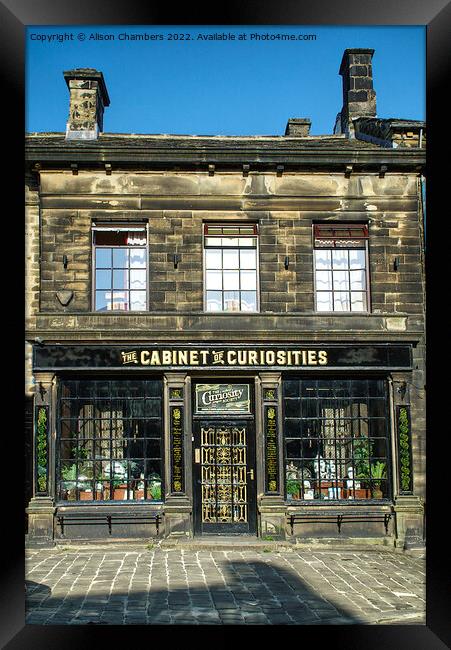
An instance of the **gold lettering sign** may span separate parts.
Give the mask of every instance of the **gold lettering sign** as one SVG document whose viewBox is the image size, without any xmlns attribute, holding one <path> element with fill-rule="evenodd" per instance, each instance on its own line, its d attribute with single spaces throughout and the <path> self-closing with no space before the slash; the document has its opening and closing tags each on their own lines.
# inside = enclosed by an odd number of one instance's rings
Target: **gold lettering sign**
<svg viewBox="0 0 451 650">
<path fill-rule="evenodd" d="M 278 492 L 279 478 L 277 432 L 277 408 L 272 406 L 265 406 L 265 454 L 266 476 L 266 492 Z"/>
<path fill-rule="evenodd" d="M 209 367 L 225 366 L 238 367 L 284 367 L 289 368 L 307 366 L 328 366 L 328 354 L 327 350 L 307 349 L 293 349 L 269 348 L 265 349 L 239 348 L 213 349 L 190 348 L 188 349 L 149 349 L 121 351 L 122 365 L 133 364 L 155 367 L 190 367 L 194 366 Z"/>
<path fill-rule="evenodd" d="M 170 441 L 171 463 L 171 492 L 182 492 L 184 488 L 184 464 L 183 441 L 183 407 L 179 406 L 175 407 L 171 405 L 170 410 Z"/>
</svg>

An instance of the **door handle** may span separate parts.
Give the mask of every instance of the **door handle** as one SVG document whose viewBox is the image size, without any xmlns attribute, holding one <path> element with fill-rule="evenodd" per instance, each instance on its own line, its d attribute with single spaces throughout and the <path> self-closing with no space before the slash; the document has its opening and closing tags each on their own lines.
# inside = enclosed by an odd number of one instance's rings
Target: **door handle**
<svg viewBox="0 0 451 650">
<path fill-rule="evenodd" d="M 254 481 L 254 470 L 252 469 L 247 472 L 250 476 L 250 480 Z"/>
<path fill-rule="evenodd" d="M 195 448 L 194 453 L 194 462 L 197 464 L 201 463 L 200 462 L 200 450 L 199 448 Z"/>
</svg>

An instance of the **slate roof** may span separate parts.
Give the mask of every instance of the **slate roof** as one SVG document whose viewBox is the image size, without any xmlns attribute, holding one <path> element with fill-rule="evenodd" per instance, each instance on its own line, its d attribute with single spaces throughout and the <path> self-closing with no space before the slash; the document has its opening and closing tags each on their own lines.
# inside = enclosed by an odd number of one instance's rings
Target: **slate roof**
<svg viewBox="0 0 451 650">
<path fill-rule="evenodd" d="M 26 135 L 26 159 L 31 162 L 76 163 L 109 163 L 159 165 L 222 164 L 227 165 L 248 164 L 261 166 L 275 164 L 293 165 L 302 164 L 316 165 L 361 163 L 366 164 L 399 163 L 403 166 L 424 163 L 424 150 L 390 150 L 372 142 L 348 138 L 344 135 L 304 136 L 233 136 L 101 133 L 96 140 L 66 140 L 64 133 L 31 133 Z"/>
</svg>

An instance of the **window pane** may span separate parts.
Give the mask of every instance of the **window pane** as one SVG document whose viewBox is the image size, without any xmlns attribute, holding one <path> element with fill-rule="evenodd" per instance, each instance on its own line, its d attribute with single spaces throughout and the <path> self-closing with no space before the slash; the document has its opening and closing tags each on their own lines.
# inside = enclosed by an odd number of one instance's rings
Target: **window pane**
<svg viewBox="0 0 451 650">
<path fill-rule="evenodd" d="M 241 271 L 240 275 L 241 277 L 241 290 L 256 290 L 257 285 L 256 284 L 256 271 Z"/>
<path fill-rule="evenodd" d="M 224 271 L 223 278 L 224 290 L 239 290 L 239 271 Z"/>
<path fill-rule="evenodd" d="M 249 238 L 240 238 L 239 241 L 239 246 L 242 247 L 249 247 L 251 246 L 255 247 L 256 245 L 256 238 L 251 238 L 247 237 Z"/>
<path fill-rule="evenodd" d="M 130 270 L 130 289 L 141 290 L 145 290 L 146 286 L 146 271 L 142 270 Z"/>
<path fill-rule="evenodd" d="M 131 268 L 146 268 L 146 251 L 141 249 L 134 249 L 129 251 L 129 259 Z"/>
<path fill-rule="evenodd" d="M 365 264 L 365 250 L 357 249 L 350 249 L 349 252 L 349 264 L 351 269 L 364 269 L 366 265 Z"/>
<path fill-rule="evenodd" d="M 222 233 L 229 236 L 232 235 L 238 235 L 239 233 L 239 227 L 237 226 L 223 226 L 222 229 Z"/>
<path fill-rule="evenodd" d="M 316 271 L 316 285 L 318 290 L 332 290 L 332 271 Z"/>
<path fill-rule="evenodd" d="M 222 289 L 222 273 L 219 271 L 206 271 L 206 290 L 213 290 Z"/>
<path fill-rule="evenodd" d="M 124 291 L 125 292 L 115 291 L 112 293 L 112 297 L 111 310 L 121 310 L 125 311 L 128 310 L 128 292 Z"/>
<path fill-rule="evenodd" d="M 239 295 L 239 291 L 224 291 L 224 311 L 239 311 L 240 306 Z"/>
<path fill-rule="evenodd" d="M 113 266 L 116 268 L 126 268 L 128 265 L 128 257 L 129 251 L 125 248 L 113 248 Z"/>
<path fill-rule="evenodd" d="M 233 247 L 238 247 L 239 245 L 239 239 L 237 238 L 231 238 L 225 237 L 223 238 L 222 239 L 222 246 Z"/>
<path fill-rule="evenodd" d="M 315 250 L 315 257 L 316 269 L 320 270 L 323 269 L 331 269 L 331 250 Z"/>
<path fill-rule="evenodd" d="M 350 279 L 351 287 L 350 285 L 351 290 L 361 290 L 361 291 L 365 290 L 366 282 L 366 273 L 363 269 L 358 271 L 350 271 Z"/>
<path fill-rule="evenodd" d="M 112 266 L 112 249 L 108 248 L 106 249 L 100 248 L 96 248 L 96 268 L 108 268 Z"/>
<path fill-rule="evenodd" d="M 334 269 L 343 270 L 348 268 L 348 250 L 332 250 L 332 261 Z"/>
<path fill-rule="evenodd" d="M 367 311 L 366 298 L 366 293 L 362 292 L 351 292 L 351 306 L 352 311 Z"/>
<path fill-rule="evenodd" d="M 333 271 L 333 287 L 335 291 L 347 291 L 349 288 L 349 276 L 347 271 Z"/>
<path fill-rule="evenodd" d="M 239 269 L 239 250 L 223 250 L 223 269 Z"/>
<path fill-rule="evenodd" d="M 122 230 L 118 231 L 94 231 L 94 240 L 96 245 L 100 246 L 118 246 L 126 244 L 127 232 Z"/>
<path fill-rule="evenodd" d="M 334 311 L 349 311 L 350 309 L 349 292 L 334 292 Z"/>
<path fill-rule="evenodd" d="M 126 244 L 130 246 L 145 246 L 147 237 L 145 232 L 131 231 L 127 233 Z"/>
<path fill-rule="evenodd" d="M 119 270 L 113 270 L 113 289 L 128 289 L 128 271 L 124 269 Z"/>
<path fill-rule="evenodd" d="M 256 269 L 256 250 L 240 250 L 240 269 Z"/>
<path fill-rule="evenodd" d="M 316 296 L 317 306 L 317 311 L 333 311 L 332 294 L 331 292 L 318 292 Z"/>
<path fill-rule="evenodd" d="M 96 291 L 95 309 L 105 311 L 103 310 L 111 309 L 111 292 L 101 291 Z"/>
<path fill-rule="evenodd" d="M 100 270 L 102 271 L 96 270 L 96 289 L 111 289 L 111 271 L 107 270 Z"/>
<path fill-rule="evenodd" d="M 206 297 L 207 303 L 206 307 L 208 311 L 222 311 L 222 291 L 207 291 Z"/>
<path fill-rule="evenodd" d="M 130 291 L 130 310 L 137 311 L 142 311 L 146 310 L 146 291 Z"/>
<path fill-rule="evenodd" d="M 252 291 L 241 291 L 241 307 L 242 311 L 257 311 L 257 303 L 256 292 Z"/>
<path fill-rule="evenodd" d="M 221 249 L 209 249 L 211 250 L 206 250 L 206 254 L 205 258 L 206 262 L 206 269 L 222 269 L 221 254 Z"/>
</svg>

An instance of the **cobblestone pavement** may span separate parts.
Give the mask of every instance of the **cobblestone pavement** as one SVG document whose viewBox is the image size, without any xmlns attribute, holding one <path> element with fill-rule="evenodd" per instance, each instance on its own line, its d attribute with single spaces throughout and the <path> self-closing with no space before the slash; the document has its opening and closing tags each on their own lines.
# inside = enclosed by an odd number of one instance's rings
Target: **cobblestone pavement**
<svg viewBox="0 0 451 650">
<path fill-rule="evenodd" d="M 26 623 L 44 625 L 89 624 L 263 624 L 287 624 L 425 624 L 425 560 L 390 550 L 361 550 L 273 549 L 189 550 L 142 546 L 98 547 L 92 546 L 26 550 L 26 578 L 27 582 Z"/>
</svg>

